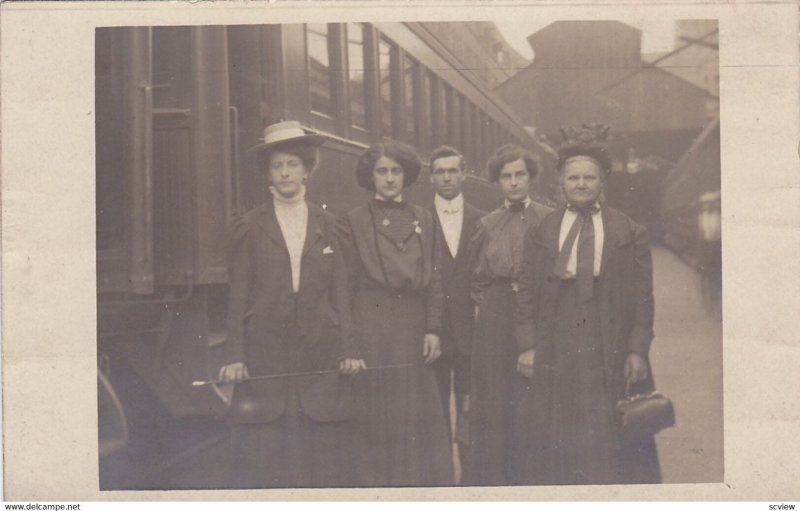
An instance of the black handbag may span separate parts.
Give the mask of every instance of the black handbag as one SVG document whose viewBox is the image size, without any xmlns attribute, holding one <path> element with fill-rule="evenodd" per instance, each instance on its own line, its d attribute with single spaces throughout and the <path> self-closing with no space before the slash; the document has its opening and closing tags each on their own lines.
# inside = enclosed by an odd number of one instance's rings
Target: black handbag
<svg viewBox="0 0 800 511">
<path fill-rule="evenodd" d="M 616 406 L 623 436 L 629 439 L 639 439 L 653 436 L 662 430 L 675 425 L 675 414 L 672 402 L 662 394 L 656 391 L 645 394 L 630 396 L 626 387 L 626 398 L 619 401 Z"/>
</svg>

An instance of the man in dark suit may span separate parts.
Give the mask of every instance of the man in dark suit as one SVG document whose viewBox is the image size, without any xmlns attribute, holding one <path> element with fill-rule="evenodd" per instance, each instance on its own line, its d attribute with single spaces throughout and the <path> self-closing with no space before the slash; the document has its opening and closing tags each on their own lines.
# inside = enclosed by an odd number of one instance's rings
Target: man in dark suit
<svg viewBox="0 0 800 511">
<path fill-rule="evenodd" d="M 457 414 L 455 427 L 456 439 L 462 442 L 468 441 L 466 414 L 469 410 L 470 376 L 470 358 L 474 312 L 470 296 L 470 275 L 468 264 L 467 246 L 474 233 L 483 212 L 465 202 L 462 192 L 462 186 L 466 176 L 464 157 L 455 149 L 447 146 L 441 146 L 433 151 L 430 157 L 430 179 L 436 193 L 431 208 L 436 226 L 437 238 L 442 255 L 441 272 L 445 303 L 441 336 L 443 356 L 436 362 L 435 368 L 443 406 L 449 420 L 451 388 L 455 396 Z M 467 461 L 461 456 L 462 482 L 468 479 Z"/>
</svg>

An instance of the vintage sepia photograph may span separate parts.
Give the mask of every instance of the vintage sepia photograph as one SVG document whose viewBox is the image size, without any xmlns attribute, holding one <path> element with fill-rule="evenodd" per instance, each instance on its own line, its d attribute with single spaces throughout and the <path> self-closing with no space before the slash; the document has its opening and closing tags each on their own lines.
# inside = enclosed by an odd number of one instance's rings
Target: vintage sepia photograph
<svg viewBox="0 0 800 511">
<path fill-rule="evenodd" d="M 627 21 L 522 19 L 517 21 L 437 21 L 97 27 L 94 34 L 95 90 L 98 458 L 100 490 L 248 489 L 718 483 L 723 481 L 722 295 L 719 28 L 715 19 Z"/>
</svg>

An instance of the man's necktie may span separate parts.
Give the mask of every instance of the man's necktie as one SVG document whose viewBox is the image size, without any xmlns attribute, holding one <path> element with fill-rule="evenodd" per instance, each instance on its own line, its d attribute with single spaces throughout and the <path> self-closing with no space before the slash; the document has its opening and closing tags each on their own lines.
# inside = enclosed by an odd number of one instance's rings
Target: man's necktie
<svg viewBox="0 0 800 511">
<path fill-rule="evenodd" d="M 570 229 L 556 260 L 554 273 L 561 278 L 568 278 L 567 267 L 571 252 L 579 233 L 577 252 L 576 281 L 578 288 L 578 300 L 580 304 L 591 299 L 593 295 L 594 279 L 594 243 L 595 239 L 592 215 L 600 210 L 596 206 L 580 208 L 573 206 L 568 206 L 569 210 L 574 212 L 578 215 Z"/>
<path fill-rule="evenodd" d="M 524 201 L 520 201 L 518 202 L 512 202 L 508 204 L 508 209 L 512 212 L 522 212 L 525 208 L 525 203 Z"/>
</svg>

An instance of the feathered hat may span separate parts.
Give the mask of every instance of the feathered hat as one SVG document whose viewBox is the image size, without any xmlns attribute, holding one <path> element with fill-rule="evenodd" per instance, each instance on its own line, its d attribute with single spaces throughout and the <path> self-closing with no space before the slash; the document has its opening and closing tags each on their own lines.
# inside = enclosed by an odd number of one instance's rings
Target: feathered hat
<svg viewBox="0 0 800 511">
<path fill-rule="evenodd" d="M 612 164 L 609 148 L 606 140 L 608 136 L 610 128 L 606 125 L 598 123 L 586 123 L 580 128 L 567 127 L 560 130 L 563 137 L 562 143 L 558 149 L 559 168 L 563 168 L 568 161 L 577 157 L 587 157 L 595 161 L 606 174 L 610 172 Z"/>
</svg>

